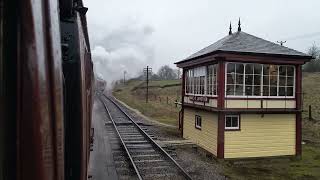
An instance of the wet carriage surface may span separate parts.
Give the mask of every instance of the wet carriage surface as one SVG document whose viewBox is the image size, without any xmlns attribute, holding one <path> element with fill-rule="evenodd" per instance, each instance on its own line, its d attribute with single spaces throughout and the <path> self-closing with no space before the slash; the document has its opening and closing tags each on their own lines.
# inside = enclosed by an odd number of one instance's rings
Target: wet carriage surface
<svg viewBox="0 0 320 180">
<path fill-rule="evenodd" d="M 110 116 L 106 110 L 105 105 L 109 108 L 109 113 L 114 120 L 119 119 L 121 115 L 113 115 L 116 110 L 110 109 L 111 104 L 102 102 L 100 97 L 95 97 L 93 107 L 92 126 L 94 129 L 94 142 L 90 157 L 88 173 L 90 179 L 94 180 L 107 179 L 140 179 L 155 179 L 225 179 L 225 177 L 220 175 L 222 171 L 220 166 L 214 160 L 209 158 L 203 153 L 193 144 L 186 143 L 182 145 L 184 141 L 179 135 L 179 132 L 174 130 L 174 128 L 161 125 L 151 122 L 125 106 L 118 102 L 118 105 L 134 120 L 138 123 L 141 128 L 175 160 L 187 174 L 185 175 L 167 159 L 162 158 L 149 147 L 144 147 L 149 145 L 140 140 L 134 140 L 135 146 L 133 152 L 131 145 L 127 143 L 126 145 L 138 172 L 139 176 L 137 175 L 131 161 L 126 152 L 116 131 L 111 122 Z M 128 138 L 135 138 L 133 133 L 130 137 L 126 137 L 122 134 L 125 144 Z M 119 132 L 121 135 L 121 128 L 126 127 L 126 123 L 122 123 Z M 138 152 L 140 148 L 140 153 Z"/>
</svg>

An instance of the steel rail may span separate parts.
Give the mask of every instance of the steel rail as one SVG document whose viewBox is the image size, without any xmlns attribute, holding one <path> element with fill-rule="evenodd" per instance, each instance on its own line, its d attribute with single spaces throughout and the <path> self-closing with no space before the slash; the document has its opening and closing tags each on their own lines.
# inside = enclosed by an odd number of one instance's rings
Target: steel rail
<svg viewBox="0 0 320 180">
<path fill-rule="evenodd" d="M 122 109 L 121 108 L 115 101 L 108 97 L 104 94 L 103 95 L 103 96 L 111 101 L 121 112 L 125 114 L 128 119 L 133 122 L 136 127 L 142 132 L 144 136 L 148 138 L 156 148 L 160 149 L 161 152 L 169 159 L 175 164 L 182 173 L 185 178 L 189 180 L 192 180 L 191 176 L 182 168 L 178 162 L 171 157 L 166 151 L 151 138 L 136 122 Z"/>
<path fill-rule="evenodd" d="M 142 176 L 141 176 L 139 171 L 135 163 L 134 162 L 134 161 L 122 137 L 118 130 L 118 128 L 117 128 L 115 123 L 110 113 L 110 112 L 105 103 L 101 98 L 99 98 L 107 112 L 107 113 L 110 118 L 110 120 L 111 120 L 114 127 L 121 141 L 122 145 L 124 148 L 129 158 L 132 165 L 133 166 L 136 173 L 139 179 L 139 180 L 143 180 Z"/>
</svg>

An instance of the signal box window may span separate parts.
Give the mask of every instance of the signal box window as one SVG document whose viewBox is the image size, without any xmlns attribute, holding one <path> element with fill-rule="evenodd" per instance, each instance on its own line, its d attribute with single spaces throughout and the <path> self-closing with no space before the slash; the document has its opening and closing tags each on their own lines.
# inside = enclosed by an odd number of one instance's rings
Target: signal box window
<svg viewBox="0 0 320 180">
<path fill-rule="evenodd" d="M 240 128 L 240 116 L 238 115 L 226 115 L 225 120 L 225 129 L 228 130 L 239 130 Z"/>
<path fill-rule="evenodd" d="M 201 131 L 202 124 L 202 120 L 201 116 L 197 115 L 195 115 L 195 127 L 196 129 L 200 129 Z"/>
</svg>

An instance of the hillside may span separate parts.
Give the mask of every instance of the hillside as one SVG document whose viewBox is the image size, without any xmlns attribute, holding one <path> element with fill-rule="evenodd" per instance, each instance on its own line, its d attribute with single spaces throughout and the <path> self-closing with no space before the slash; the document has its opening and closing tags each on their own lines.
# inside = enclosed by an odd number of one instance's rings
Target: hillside
<svg viewBox="0 0 320 180">
<path fill-rule="evenodd" d="M 147 105 L 146 101 L 146 97 L 145 93 L 146 89 L 146 85 L 144 81 L 129 81 L 124 85 L 119 85 L 114 88 L 113 95 L 120 100 L 132 107 L 139 110 L 140 112 L 149 117 L 162 123 L 171 125 L 178 126 L 178 115 L 181 107 L 176 107 L 175 101 L 180 101 L 181 88 L 179 80 L 167 80 L 165 81 L 150 81 L 149 86 L 149 101 Z"/>
</svg>

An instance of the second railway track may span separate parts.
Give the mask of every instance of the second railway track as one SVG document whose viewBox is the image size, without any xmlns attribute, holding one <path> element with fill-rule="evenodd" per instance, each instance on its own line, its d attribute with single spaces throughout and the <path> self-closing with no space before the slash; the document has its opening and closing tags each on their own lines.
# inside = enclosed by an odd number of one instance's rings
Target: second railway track
<svg viewBox="0 0 320 180">
<path fill-rule="evenodd" d="M 129 164 L 130 170 L 128 174 L 134 175 L 138 179 L 173 179 L 177 180 L 182 179 L 192 179 L 188 173 L 159 145 L 146 133 L 144 129 L 137 124 L 112 98 L 102 95 L 100 99 L 104 106 L 110 119 L 110 123 L 113 127 L 116 135 L 119 139 L 122 150 L 122 159 L 126 157 L 126 163 Z"/>
</svg>

